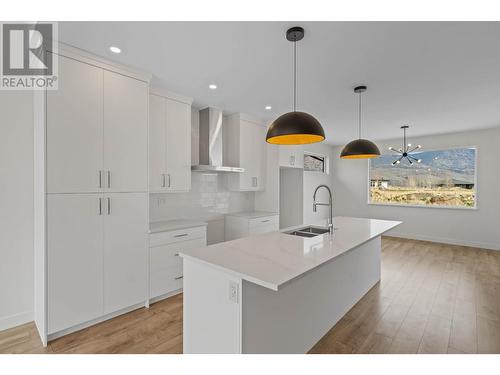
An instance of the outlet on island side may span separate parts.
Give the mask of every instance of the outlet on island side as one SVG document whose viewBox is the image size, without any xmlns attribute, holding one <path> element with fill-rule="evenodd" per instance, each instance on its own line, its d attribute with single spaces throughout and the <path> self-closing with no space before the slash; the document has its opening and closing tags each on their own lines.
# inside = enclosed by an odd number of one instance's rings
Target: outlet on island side
<svg viewBox="0 0 500 375">
<path fill-rule="evenodd" d="M 239 284 L 233 281 L 230 281 L 229 284 L 229 299 L 230 301 L 235 303 L 238 304 L 239 300 Z"/>
</svg>

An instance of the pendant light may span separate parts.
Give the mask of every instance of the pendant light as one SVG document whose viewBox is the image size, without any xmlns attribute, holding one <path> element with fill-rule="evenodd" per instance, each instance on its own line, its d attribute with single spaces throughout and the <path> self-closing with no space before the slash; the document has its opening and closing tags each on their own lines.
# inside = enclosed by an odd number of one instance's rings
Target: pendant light
<svg viewBox="0 0 500 375">
<path fill-rule="evenodd" d="M 354 88 L 354 93 L 359 94 L 358 119 L 358 130 L 359 132 L 358 139 L 350 142 L 346 145 L 344 147 L 341 153 L 340 157 L 344 159 L 355 159 L 374 158 L 380 156 L 380 152 L 377 146 L 372 142 L 368 140 L 361 138 L 361 94 L 367 90 L 367 86 L 358 86 Z"/>
<path fill-rule="evenodd" d="M 297 79 L 296 64 L 296 43 L 304 37 L 304 29 L 301 27 L 294 27 L 287 30 L 286 35 L 287 40 L 294 43 L 294 90 L 293 111 L 284 114 L 277 118 L 270 126 L 267 133 L 266 140 L 268 143 L 282 145 L 294 145 L 315 143 L 323 141 L 325 138 L 324 130 L 318 120 L 308 113 L 296 111 L 296 83 Z"/>
<path fill-rule="evenodd" d="M 393 162 L 392 165 L 400 164 L 401 161 L 405 159 L 412 165 L 414 161 L 421 164 L 421 159 L 416 158 L 409 153 L 417 150 L 421 148 L 421 145 L 417 145 L 413 149 L 411 143 L 407 143 L 406 130 L 410 127 L 407 125 L 405 125 L 400 127 L 403 129 L 403 147 L 398 149 L 392 148 L 394 147 L 389 147 L 389 150 L 400 154 L 400 157 Z"/>
</svg>

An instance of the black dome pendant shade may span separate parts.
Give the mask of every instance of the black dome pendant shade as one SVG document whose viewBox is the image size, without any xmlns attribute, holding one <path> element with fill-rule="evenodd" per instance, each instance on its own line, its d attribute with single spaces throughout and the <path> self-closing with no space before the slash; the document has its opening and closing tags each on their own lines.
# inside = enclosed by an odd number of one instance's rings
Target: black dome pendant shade
<svg viewBox="0 0 500 375">
<path fill-rule="evenodd" d="M 315 143 L 323 141 L 325 138 L 324 130 L 318 120 L 308 113 L 296 111 L 296 42 L 300 40 L 304 37 L 304 29 L 300 27 L 294 27 L 287 30 L 286 36 L 287 40 L 294 42 L 294 97 L 293 112 L 289 112 L 282 115 L 272 122 L 268 130 L 266 137 L 267 143 L 282 145 L 295 145 Z"/>
<path fill-rule="evenodd" d="M 359 130 L 359 139 L 352 141 L 345 145 L 340 155 L 341 158 L 346 159 L 357 159 L 374 158 L 380 156 L 380 152 L 378 148 L 374 143 L 370 141 L 365 139 L 361 139 L 361 94 L 367 90 L 367 86 L 358 86 L 353 89 L 355 93 L 359 94 L 359 116 L 358 120 Z"/>
</svg>

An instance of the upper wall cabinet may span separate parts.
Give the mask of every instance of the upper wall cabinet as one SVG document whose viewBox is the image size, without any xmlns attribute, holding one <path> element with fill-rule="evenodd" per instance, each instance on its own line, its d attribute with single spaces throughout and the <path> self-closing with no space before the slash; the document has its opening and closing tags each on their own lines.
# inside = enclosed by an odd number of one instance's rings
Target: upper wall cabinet
<svg viewBox="0 0 500 375">
<path fill-rule="evenodd" d="M 235 114 L 227 118 L 225 147 L 226 151 L 224 164 L 230 166 L 243 168 L 245 172 L 239 173 L 231 173 L 229 176 L 229 189 L 236 191 L 253 191 L 264 190 L 265 184 L 264 178 L 265 174 L 266 158 L 266 144 L 265 140 L 266 132 L 266 128 L 259 121 L 242 114 Z"/>
<path fill-rule="evenodd" d="M 103 71 L 99 68 L 64 57 L 59 55 L 59 76 L 58 89 L 47 91 L 46 113 L 47 151 L 47 191 L 51 193 L 76 192 L 95 192 L 101 190 L 103 186 Z"/>
<path fill-rule="evenodd" d="M 303 150 L 303 146 L 299 145 L 283 145 L 279 147 L 279 163 L 280 167 L 297 168 L 303 168 L 303 160 L 304 156 Z"/>
<path fill-rule="evenodd" d="M 149 88 L 147 83 L 108 71 L 104 71 L 104 108 L 103 112 L 104 124 L 104 158 L 105 190 L 113 192 L 142 192 L 147 191 L 147 167 L 148 143 L 147 130 L 148 116 L 148 96 Z"/>
<path fill-rule="evenodd" d="M 151 192 L 182 192 L 189 191 L 191 186 L 191 105 L 192 99 L 154 89 L 150 95 L 149 147 L 149 187 Z"/>
<path fill-rule="evenodd" d="M 147 158 L 148 86 L 146 82 L 102 69 L 86 63 L 59 56 L 59 85 L 58 90 L 47 91 L 46 116 L 47 130 L 47 193 L 130 192 L 147 192 Z"/>
</svg>

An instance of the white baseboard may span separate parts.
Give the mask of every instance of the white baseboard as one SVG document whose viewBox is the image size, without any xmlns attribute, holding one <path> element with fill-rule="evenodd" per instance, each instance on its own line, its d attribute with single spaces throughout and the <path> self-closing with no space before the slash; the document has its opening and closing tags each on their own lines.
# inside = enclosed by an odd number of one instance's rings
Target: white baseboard
<svg viewBox="0 0 500 375">
<path fill-rule="evenodd" d="M 5 317 L 0 317 L 0 331 L 15 327 L 33 321 L 33 311 L 27 311 L 25 312 L 24 312 L 9 316 Z"/>
<path fill-rule="evenodd" d="M 145 307 L 147 301 L 113 312 L 93 320 L 83 323 L 77 325 L 63 330 L 48 334 L 48 341 L 51 341 L 74 332 L 79 331 L 83 329 L 124 314 Z"/>
<path fill-rule="evenodd" d="M 500 244 L 489 243 L 452 239 L 451 238 L 439 237 L 420 235 L 411 234 L 407 233 L 403 233 L 395 231 L 390 231 L 384 236 L 391 237 L 396 237 L 410 239 L 441 243 L 456 245 L 472 247 L 480 248 L 492 250 L 500 250 Z"/>
<path fill-rule="evenodd" d="M 183 289 L 181 288 L 174 291 L 155 297 L 149 299 L 149 303 L 152 304 L 179 294 L 183 292 Z"/>
</svg>

